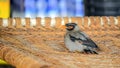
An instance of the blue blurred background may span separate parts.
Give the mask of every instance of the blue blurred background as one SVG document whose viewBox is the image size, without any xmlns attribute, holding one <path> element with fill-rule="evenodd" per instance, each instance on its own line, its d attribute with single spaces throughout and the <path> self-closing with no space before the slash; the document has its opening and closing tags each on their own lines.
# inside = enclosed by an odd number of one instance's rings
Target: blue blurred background
<svg viewBox="0 0 120 68">
<path fill-rule="evenodd" d="M 11 10 L 12 8 L 11 13 L 11 17 L 32 17 L 30 18 L 39 17 L 67 17 L 65 16 L 69 17 L 76 16 L 83 17 L 85 14 L 84 5 L 84 1 L 82 0 L 11 0 Z"/>
</svg>

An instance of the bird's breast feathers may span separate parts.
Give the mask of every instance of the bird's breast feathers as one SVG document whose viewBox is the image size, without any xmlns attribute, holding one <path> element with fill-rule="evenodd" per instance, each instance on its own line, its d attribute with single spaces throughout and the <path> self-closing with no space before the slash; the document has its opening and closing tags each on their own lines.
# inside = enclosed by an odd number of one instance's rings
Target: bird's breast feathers
<svg viewBox="0 0 120 68">
<path fill-rule="evenodd" d="M 83 51 L 84 50 L 86 46 L 82 45 L 82 41 L 75 40 L 74 42 L 68 37 L 66 35 L 65 39 L 65 43 L 66 47 L 70 50 L 68 51 Z"/>
</svg>

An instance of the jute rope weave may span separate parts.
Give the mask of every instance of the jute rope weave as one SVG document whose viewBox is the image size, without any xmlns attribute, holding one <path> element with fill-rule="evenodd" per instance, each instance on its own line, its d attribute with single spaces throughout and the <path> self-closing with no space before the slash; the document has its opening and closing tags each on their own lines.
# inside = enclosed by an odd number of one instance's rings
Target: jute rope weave
<svg viewBox="0 0 120 68">
<path fill-rule="evenodd" d="M 17 68 L 62 68 L 60 67 L 67 68 L 120 68 L 120 62 L 119 64 L 120 58 L 120 17 L 111 17 L 113 16 L 107 17 L 106 16 L 100 17 L 96 17 L 90 16 L 92 17 L 70 17 L 72 18 L 64 17 L 62 18 L 58 17 L 52 18 L 48 17 L 42 18 L 37 18 L 33 19 L 29 18 L 16 18 L 0 19 L 0 58 L 11 64 Z M 80 27 L 80 29 L 87 33 L 96 43 L 101 49 L 101 50 L 99 53 L 99 55 L 87 54 L 82 54 L 77 52 L 73 53 L 70 53 L 65 47 L 64 43 L 64 39 L 65 29 L 61 27 L 66 23 L 70 23 L 68 22 L 73 22 L 77 23 Z"/>
</svg>

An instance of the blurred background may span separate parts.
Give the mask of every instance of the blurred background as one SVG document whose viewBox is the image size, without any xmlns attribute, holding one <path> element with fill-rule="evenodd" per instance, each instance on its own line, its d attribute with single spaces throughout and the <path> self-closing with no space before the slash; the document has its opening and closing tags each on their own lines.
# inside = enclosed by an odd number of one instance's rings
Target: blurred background
<svg viewBox="0 0 120 68">
<path fill-rule="evenodd" d="M 21 18 L 28 17 L 34 18 L 37 17 L 67 17 L 65 16 L 69 17 L 73 17 L 76 16 L 80 17 L 87 16 L 119 16 L 120 14 L 120 0 L 0 0 L 0 16 L 1 18 L 16 17 L 23 17 Z"/>
</svg>

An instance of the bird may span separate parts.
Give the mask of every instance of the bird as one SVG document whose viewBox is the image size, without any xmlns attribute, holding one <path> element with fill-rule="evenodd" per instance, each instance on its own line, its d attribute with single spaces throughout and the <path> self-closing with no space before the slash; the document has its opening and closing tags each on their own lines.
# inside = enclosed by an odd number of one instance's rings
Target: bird
<svg viewBox="0 0 120 68">
<path fill-rule="evenodd" d="M 76 52 L 77 51 L 78 52 L 90 54 L 98 54 L 98 50 L 100 50 L 100 49 L 96 44 L 87 34 L 80 30 L 79 26 L 75 23 L 71 23 L 73 22 L 65 24 L 66 30 L 66 34 L 64 36 L 64 42 L 67 49 L 71 52 Z"/>
</svg>

